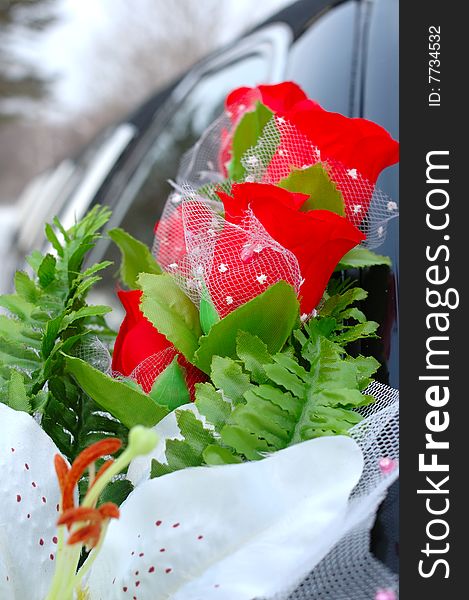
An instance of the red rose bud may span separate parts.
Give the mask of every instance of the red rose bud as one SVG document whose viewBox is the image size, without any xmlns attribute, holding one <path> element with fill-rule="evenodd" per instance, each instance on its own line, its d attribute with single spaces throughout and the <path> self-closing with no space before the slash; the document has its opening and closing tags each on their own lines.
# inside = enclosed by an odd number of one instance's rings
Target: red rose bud
<svg viewBox="0 0 469 600">
<path fill-rule="evenodd" d="M 146 318 L 140 310 L 140 304 L 142 293 L 139 289 L 131 291 L 119 291 L 118 295 L 125 310 L 126 314 L 118 333 L 114 348 L 112 364 L 113 371 L 124 376 L 132 376 L 147 394 L 150 390 L 155 380 L 177 355 L 179 364 L 183 368 L 187 385 L 193 401 L 195 383 L 206 380 L 205 375 L 186 360 L 168 340 Z"/>
<path fill-rule="evenodd" d="M 183 218 L 182 209 L 182 204 L 174 207 L 174 211 L 169 215 L 160 219 L 160 220 L 155 226 L 155 239 L 156 243 L 155 248 L 155 257 L 157 262 L 164 268 L 168 268 L 170 262 L 178 263 L 186 254 L 186 247 Z M 178 198 L 175 194 L 171 198 Z"/>
<path fill-rule="evenodd" d="M 282 279 L 298 288 L 302 312 L 309 313 L 317 306 L 335 267 L 345 253 L 365 239 L 364 235 L 346 219 L 330 211 L 318 210 L 303 212 L 299 210 L 306 197 L 268 184 L 246 183 L 233 185 L 232 196 L 218 192 L 225 207 L 225 217 L 228 222 L 238 226 L 238 240 L 231 232 L 229 244 L 223 242 L 224 229 L 214 252 L 213 266 L 208 284 L 208 288 L 217 310 L 221 316 L 264 291 L 267 287 Z M 246 237 L 243 233 L 243 219 L 249 208 L 271 238 L 296 257 L 303 281 L 296 286 L 297 276 L 293 265 L 287 259 L 288 255 L 283 254 L 274 247 L 246 247 Z"/>
<path fill-rule="evenodd" d="M 236 89 L 228 96 L 225 103 L 227 114 L 231 117 L 234 127 L 245 113 L 253 109 L 257 101 L 265 104 L 276 116 L 275 126 L 280 135 L 280 141 L 264 173 L 263 182 L 277 183 L 288 175 L 293 168 L 300 168 L 324 161 L 331 167 L 330 174 L 344 197 L 348 219 L 358 224 L 366 215 L 376 181 L 381 171 L 399 160 L 399 144 L 380 126 L 366 119 L 348 117 L 325 110 L 316 102 L 308 98 L 299 86 L 291 82 L 285 82 L 280 84 Z M 225 132 L 221 154 L 222 166 L 229 162 L 231 151 L 231 136 Z"/>
</svg>

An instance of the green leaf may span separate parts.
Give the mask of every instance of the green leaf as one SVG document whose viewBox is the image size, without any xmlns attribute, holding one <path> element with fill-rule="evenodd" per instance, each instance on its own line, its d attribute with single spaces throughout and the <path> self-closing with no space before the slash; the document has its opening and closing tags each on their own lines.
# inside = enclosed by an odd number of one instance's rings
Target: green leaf
<svg viewBox="0 0 469 600">
<path fill-rule="evenodd" d="M 109 306 L 101 305 L 92 305 L 88 306 L 85 306 L 76 311 L 71 312 L 66 316 L 64 317 L 62 329 L 64 329 L 77 321 L 81 319 L 98 316 L 101 316 L 107 314 L 112 310 Z"/>
<path fill-rule="evenodd" d="M 119 506 L 121 505 L 128 496 L 133 490 L 133 485 L 129 480 L 125 479 L 118 479 L 111 482 L 106 486 L 101 495 L 99 499 L 98 506 L 102 505 L 106 502 L 111 502 Z"/>
<path fill-rule="evenodd" d="M 39 292 L 35 284 L 31 279 L 25 272 L 21 271 L 17 271 L 14 277 L 15 287 L 17 294 L 22 298 L 28 302 L 35 304 L 38 299 Z"/>
<path fill-rule="evenodd" d="M 82 389 L 101 407 L 123 423 L 126 427 L 130 428 L 139 424 L 151 427 L 161 420 L 169 412 L 167 408 L 159 405 L 150 397 L 99 371 L 80 359 L 67 356 L 65 357 L 67 371 L 73 375 Z"/>
<path fill-rule="evenodd" d="M 208 334 L 200 339 L 200 346 L 194 356 L 194 364 L 206 373 L 210 372 L 212 357 L 216 355 L 236 359 L 236 343 L 238 332 L 242 330 L 258 337 L 264 342 L 271 353 L 276 352 L 282 348 L 289 336 L 298 318 L 299 306 L 295 291 L 292 286 L 283 281 L 280 281 L 255 298 L 233 311 L 213 326 Z"/>
<path fill-rule="evenodd" d="M 10 340 L 0 337 L 0 364 L 3 366 L 9 366 L 15 369 L 24 369 L 27 371 L 33 371 L 37 369 L 40 363 L 38 355 L 33 349 L 15 340 Z"/>
<path fill-rule="evenodd" d="M 18 342 L 31 347 L 36 350 L 40 349 L 41 332 L 35 330 L 26 326 L 19 320 L 10 318 L 5 315 L 0 315 L 0 337 L 12 341 Z"/>
<path fill-rule="evenodd" d="M 204 428 L 203 424 L 195 415 L 191 410 L 180 410 L 176 412 L 177 423 L 181 433 L 184 437 L 189 445 L 192 447 L 196 454 L 202 458 L 202 453 L 206 446 L 214 442 L 214 438 L 213 433 Z"/>
<path fill-rule="evenodd" d="M 120 270 L 120 276 L 124 284 L 133 290 L 138 287 L 138 277 L 140 273 L 160 274 L 161 270 L 152 254 L 147 246 L 122 229 L 116 228 L 108 231 L 109 237 L 114 241 L 119 248 L 122 256 Z"/>
<path fill-rule="evenodd" d="M 370 321 L 366 321 L 366 322 L 351 326 L 347 328 L 340 334 L 335 337 L 335 341 L 343 345 L 350 343 L 359 339 L 372 338 L 377 338 L 376 332 L 379 326 L 378 322 Z"/>
<path fill-rule="evenodd" d="M 303 205 L 301 209 L 303 212 L 318 209 L 322 209 L 331 211 L 341 216 L 345 216 L 345 206 L 343 196 L 329 176 L 326 165 L 317 162 L 316 164 L 304 169 L 293 169 L 287 178 L 280 181 L 278 185 L 292 192 L 306 193 L 309 197 Z"/>
<path fill-rule="evenodd" d="M 199 314 L 196 307 L 192 302 L 177 285 L 171 276 L 166 274 L 156 275 L 142 273 L 138 279 L 138 283 L 143 292 L 140 308 L 145 316 L 185 357 L 189 362 L 193 362 L 194 354 L 198 347 L 198 341 L 202 332 L 199 319 Z"/>
<path fill-rule="evenodd" d="M 258 102 L 253 111 L 245 113 L 239 122 L 233 135 L 232 148 L 232 158 L 228 166 L 229 177 L 235 181 L 242 181 L 245 175 L 245 170 L 241 162 L 247 150 L 255 146 L 262 134 L 265 126 L 273 118 L 273 113 L 262 103 Z"/>
<path fill-rule="evenodd" d="M 27 394 L 23 376 L 17 371 L 13 370 L 11 373 L 8 385 L 8 403 L 11 408 L 18 411 L 30 412 L 31 408 L 31 405 Z"/>
<path fill-rule="evenodd" d="M 53 223 L 58 230 L 59 230 L 63 237 L 66 243 L 70 243 L 71 241 L 71 237 L 64 228 L 61 223 L 57 217 L 53 217 Z"/>
<path fill-rule="evenodd" d="M 216 431 L 219 431 L 225 424 L 231 412 L 232 408 L 229 402 L 225 401 L 221 392 L 219 392 L 209 383 L 200 383 L 195 385 L 196 393 L 196 397 L 195 404 L 201 415 L 205 417 L 209 423 L 213 425 Z"/>
<path fill-rule="evenodd" d="M 36 274 L 37 274 L 39 268 L 41 264 L 43 259 L 43 255 L 38 250 L 34 250 L 26 259 L 28 263 Z"/>
<path fill-rule="evenodd" d="M 211 299 L 207 290 L 203 293 L 200 302 L 200 322 L 202 331 L 205 335 L 210 331 L 211 327 L 220 320 L 219 315 Z"/>
<path fill-rule="evenodd" d="M 43 289 L 47 288 L 54 280 L 56 275 L 56 258 L 50 254 L 46 254 L 43 259 L 39 267 L 38 272 L 39 283 Z"/>
<path fill-rule="evenodd" d="M 168 407 L 171 411 L 184 404 L 190 403 L 190 396 L 182 369 L 178 362 L 178 355 L 173 360 L 156 379 L 149 394 L 152 399 L 159 404 Z"/>
<path fill-rule="evenodd" d="M 214 356 L 212 360 L 211 373 L 211 379 L 214 385 L 218 389 L 222 389 L 227 398 L 233 402 L 234 405 L 244 401 L 244 394 L 250 387 L 250 379 L 248 375 L 244 373 L 240 365 L 232 359 L 226 357 Z"/>
<path fill-rule="evenodd" d="M 151 470 L 150 477 L 151 479 L 159 477 L 173 472 L 173 469 L 167 464 L 161 463 L 155 459 L 152 459 L 151 464 Z"/>
<path fill-rule="evenodd" d="M 366 357 L 360 355 L 354 358 L 350 357 L 349 356 L 346 360 L 353 362 L 356 373 L 359 390 L 365 390 L 372 381 L 372 375 L 380 368 L 380 363 L 373 357 Z"/>
<path fill-rule="evenodd" d="M 236 455 L 230 450 L 227 448 L 215 445 L 208 445 L 203 452 L 203 456 L 204 462 L 208 465 L 214 465 L 237 464 L 242 462 L 242 459 Z"/>
<path fill-rule="evenodd" d="M 297 375 L 291 373 L 288 369 L 277 363 L 278 364 L 270 364 L 265 366 L 265 370 L 270 380 L 274 382 L 278 386 L 282 386 L 285 390 L 289 391 L 295 396 L 301 399 L 305 398 L 307 392 L 305 384 Z"/>
<path fill-rule="evenodd" d="M 357 246 L 342 257 L 335 270 L 337 271 L 354 268 L 363 268 L 378 265 L 385 265 L 390 267 L 392 266 L 392 262 L 390 258 L 386 256 L 379 255 L 372 251 L 362 246 Z"/>
<path fill-rule="evenodd" d="M 0 307 L 4 308 L 12 314 L 17 316 L 20 319 L 27 322 L 31 317 L 32 314 L 36 307 L 34 304 L 27 301 L 23 298 L 15 294 L 11 294 L 9 295 L 0 295 Z"/>
<path fill-rule="evenodd" d="M 47 323 L 45 332 L 42 340 L 41 353 L 44 358 L 48 358 L 53 349 L 55 345 L 58 334 L 60 330 L 63 319 L 63 314 L 61 314 L 54 319 L 52 319 Z"/>
<path fill-rule="evenodd" d="M 248 460 L 257 460 L 261 459 L 264 453 L 270 453 L 276 449 L 264 439 L 259 438 L 254 434 L 250 433 L 244 422 L 243 426 L 239 426 L 235 425 L 227 426 L 222 430 L 222 439 L 224 443 L 234 448 Z"/>
<path fill-rule="evenodd" d="M 257 383 L 264 383 L 268 380 L 265 371 L 264 366 L 272 362 L 272 359 L 265 344 L 257 337 L 243 331 L 239 331 L 237 336 L 236 353 L 243 363 L 246 369 L 250 374 L 252 380 Z"/>
<path fill-rule="evenodd" d="M 81 279 L 89 278 L 90 277 L 96 273 L 112 265 L 114 263 L 111 261 L 106 261 L 108 260 L 97 263 L 91 266 L 81 273 L 80 276 Z"/>
<path fill-rule="evenodd" d="M 59 256 L 62 257 L 64 256 L 64 249 L 62 246 L 51 225 L 47 223 L 45 226 L 45 231 L 46 237 L 56 251 Z"/>
<path fill-rule="evenodd" d="M 326 299 L 319 312 L 321 316 L 332 316 L 336 317 L 340 315 L 343 310 L 349 307 L 352 303 L 366 299 L 368 294 L 363 288 L 352 288 L 347 290 L 342 294 L 337 294 Z"/>
</svg>

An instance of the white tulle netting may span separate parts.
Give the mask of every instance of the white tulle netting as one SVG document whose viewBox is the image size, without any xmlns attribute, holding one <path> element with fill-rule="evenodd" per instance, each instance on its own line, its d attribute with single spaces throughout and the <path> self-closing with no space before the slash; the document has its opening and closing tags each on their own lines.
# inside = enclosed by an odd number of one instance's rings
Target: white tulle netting
<svg viewBox="0 0 469 600">
<path fill-rule="evenodd" d="M 198 305 L 202 298 L 210 299 L 221 317 L 258 295 L 280 280 L 290 283 L 298 293 L 302 282 L 299 266 L 295 255 L 275 241 L 268 233 L 253 213 L 249 209 L 239 226 L 229 223 L 221 216 L 222 204 L 215 201 L 208 201 L 186 186 L 179 192 L 174 192 L 170 197 L 157 230 L 153 252 L 160 266 L 172 275 L 188 296 Z"/>
<path fill-rule="evenodd" d="M 367 236 L 363 245 L 369 248 L 377 248 L 385 241 L 388 221 L 398 216 L 398 206 L 396 202 L 364 177 L 354 168 L 347 168 L 339 162 L 327 156 L 293 125 L 282 117 L 274 116 L 266 124 L 256 145 L 246 151 L 241 161 L 246 173 L 245 181 L 275 184 L 287 177 L 293 169 L 303 169 L 320 163 L 326 170 L 334 183 L 343 196 L 347 218 Z M 230 183 L 225 179 L 223 160 L 227 158 L 225 146 L 231 143 L 231 133 L 233 126 L 229 117 L 225 113 L 209 127 L 194 147 L 183 156 L 177 178 L 177 184 L 180 188 L 187 185 L 196 190 L 204 187 L 204 193 L 214 198 L 213 186 L 218 184 L 226 187 Z"/>
<path fill-rule="evenodd" d="M 336 543 L 333 548 L 306 578 L 290 582 L 276 595 L 265 600 L 388 600 L 398 597 L 398 577 L 370 553 L 370 532 L 374 524 L 377 510 L 384 498 L 389 487 L 398 478 L 399 434 L 399 391 L 374 381 L 365 392 L 375 397 L 376 401 L 361 412 L 365 418 L 361 423 L 353 427 L 350 433 L 361 447 L 365 460 L 363 473 L 349 500 L 348 511 L 342 528 L 336 532 Z M 307 571 L 307 565 L 300 565 L 299 569 L 303 568 L 303 573 Z"/>
<path fill-rule="evenodd" d="M 74 351 L 74 355 L 103 373 L 111 374 L 111 367 L 112 359 L 108 347 L 96 336 L 90 335 L 83 338 Z"/>
</svg>

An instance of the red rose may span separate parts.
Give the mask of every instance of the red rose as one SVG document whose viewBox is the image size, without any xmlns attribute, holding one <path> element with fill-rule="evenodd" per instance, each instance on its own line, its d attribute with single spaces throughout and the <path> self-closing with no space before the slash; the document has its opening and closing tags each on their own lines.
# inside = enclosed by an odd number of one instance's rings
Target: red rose
<svg viewBox="0 0 469 600">
<path fill-rule="evenodd" d="M 168 268 L 171 263 L 178 263 L 187 253 L 184 229 L 183 225 L 182 204 L 178 204 L 170 214 L 162 217 L 155 225 L 155 232 L 156 236 L 155 241 L 154 255 L 158 264 L 164 268 Z"/>
<path fill-rule="evenodd" d="M 355 169 L 371 183 L 375 183 L 381 171 L 399 160 L 399 144 L 382 127 L 371 121 L 361 118 L 350 118 L 343 115 L 325 110 L 316 102 L 308 98 L 298 85 L 292 82 L 284 82 L 276 85 L 261 85 L 256 88 L 240 88 L 232 92 L 226 99 L 225 108 L 237 121 L 246 112 L 252 109 L 257 101 L 262 102 L 275 114 L 285 118 L 310 140 L 321 152 L 321 156 L 325 159 L 329 158 L 340 162 L 349 169 Z"/>
<path fill-rule="evenodd" d="M 261 293 L 268 287 L 281 279 L 285 280 L 295 286 L 297 278 L 295 269 L 288 257 L 273 246 L 259 244 L 258 248 L 245 242 L 249 239 L 244 230 L 249 209 L 272 238 L 296 257 L 303 280 L 299 292 L 302 312 L 309 313 L 316 307 L 322 296 L 333 270 L 344 254 L 366 237 L 346 219 L 330 211 L 320 210 L 305 212 L 299 210 L 308 196 L 296 194 L 272 185 L 253 183 L 233 184 L 232 197 L 222 192 L 217 193 L 225 206 L 225 218 L 228 224 L 221 232 L 215 246 L 211 270 L 207 286 L 218 313 L 222 316 Z"/>
<path fill-rule="evenodd" d="M 125 310 L 126 314 L 118 333 L 114 347 L 112 366 L 113 371 L 121 375 L 133 377 L 142 387 L 146 393 L 150 391 L 156 377 L 173 361 L 175 356 L 179 354 L 178 361 L 185 372 L 185 377 L 192 399 L 194 399 L 194 386 L 196 382 L 205 381 L 206 377 L 201 371 L 187 361 L 177 350 L 146 318 L 140 310 L 140 304 L 142 293 L 139 289 L 130 291 L 119 291 L 118 295 Z"/>
<path fill-rule="evenodd" d="M 383 169 L 397 162 L 399 158 L 399 144 L 380 126 L 366 119 L 346 117 L 340 114 L 325 110 L 316 102 L 308 98 L 300 87 L 290 81 L 275 85 L 262 85 L 255 88 L 240 88 L 232 92 L 226 99 L 226 109 L 234 128 L 244 113 L 254 108 L 256 102 L 263 102 L 276 116 L 275 126 L 281 137 L 261 180 L 266 183 L 277 183 L 288 175 L 293 168 L 302 168 L 320 161 L 329 164 L 329 173 L 343 195 L 347 216 L 354 224 L 360 224 L 367 213 L 377 178 Z M 220 155 L 221 167 L 227 175 L 225 165 L 230 161 L 232 133 L 225 132 Z"/>
</svg>

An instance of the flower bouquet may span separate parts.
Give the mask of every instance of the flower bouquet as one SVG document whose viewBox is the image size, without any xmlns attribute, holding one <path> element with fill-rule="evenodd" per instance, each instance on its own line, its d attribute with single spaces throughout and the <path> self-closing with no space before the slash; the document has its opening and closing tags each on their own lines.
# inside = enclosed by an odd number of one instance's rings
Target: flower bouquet
<svg viewBox="0 0 469 600">
<path fill-rule="evenodd" d="M 0 598 L 7 600 L 133 599 L 170 600 L 397 599 L 396 577 L 369 552 L 369 539 L 377 508 L 397 475 L 398 392 L 373 379 L 380 363 L 355 351 L 358 341 L 376 336 L 379 324 L 368 320 L 359 305 L 367 295 L 346 271 L 390 262 L 371 250 L 384 241 L 387 221 L 397 215 L 397 204 L 375 187 L 380 170 L 397 161 L 398 145 L 379 125 L 325 111 L 293 83 L 237 89 L 228 96 L 224 113 L 182 159 L 180 170 L 157 226 L 153 251 L 121 229 L 106 232 L 122 251 L 119 297 L 126 313 L 116 339 L 104 320 L 109 307 L 87 304 L 87 295 L 109 263 L 89 265 L 84 261 L 109 219 L 109 210 L 97 207 L 67 232 L 57 219 L 45 228 L 50 252 L 29 256 L 30 271 L 15 274 L 16 293 L 0 297 L 7 314 L 0 315 L 0 465 Z"/>
</svg>

